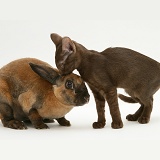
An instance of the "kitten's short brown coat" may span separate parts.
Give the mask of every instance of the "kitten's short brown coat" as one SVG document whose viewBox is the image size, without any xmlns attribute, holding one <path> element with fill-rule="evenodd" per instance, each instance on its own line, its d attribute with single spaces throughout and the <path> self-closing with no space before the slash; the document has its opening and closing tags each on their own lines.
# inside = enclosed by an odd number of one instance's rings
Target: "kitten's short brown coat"
<svg viewBox="0 0 160 160">
<path fill-rule="evenodd" d="M 153 94 L 159 89 L 160 85 L 160 64 L 154 60 L 148 57 L 130 49 L 122 48 L 109 48 L 101 52 L 94 51 L 86 49 L 85 47 L 67 37 L 62 38 L 62 37 L 56 34 L 51 34 L 51 40 L 55 43 L 56 47 L 56 54 L 55 56 L 56 64 L 61 73 L 66 74 L 71 73 L 74 69 L 78 70 L 83 80 L 87 82 L 93 93 L 95 98 L 97 111 L 98 115 L 98 121 L 93 123 L 93 128 L 103 128 L 105 125 L 105 100 L 107 100 L 109 107 L 111 116 L 113 120 L 111 126 L 116 129 L 118 128 L 122 128 L 123 126 L 119 109 L 117 95 L 117 88 L 124 88 L 127 93 L 132 97 L 133 101 L 139 102 L 141 106 L 136 112 L 135 114 L 127 116 L 127 119 L 131 121 L 136 120 L 140 123 L 144 124 L 149 122 L 153 104 Z"/>
</svg>

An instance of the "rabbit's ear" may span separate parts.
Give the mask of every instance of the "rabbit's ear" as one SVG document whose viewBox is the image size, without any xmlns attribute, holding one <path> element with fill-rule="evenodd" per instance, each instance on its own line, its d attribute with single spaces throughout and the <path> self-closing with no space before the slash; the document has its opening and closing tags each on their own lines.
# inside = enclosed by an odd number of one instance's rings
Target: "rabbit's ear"
<svg viewBox="0 0 160 160">
<path fill-rule="evenodd" d="M 52 41 L 53 41 L 56 46 L 59 44 L 60 44 L 61 40 L 62 42 L 62 37 L 55 33 L 52 33 L 50 36 Z"/>
<path fill-rule="evenodd" d="M 39 65 L 31 63 L 29 63 L 29 64 L 33 71 L 39 75 L 41 77 L 46 80 L 55 85 L 56 84 L 56 80 L 60 77 L 59 73 L 52 68 L 44 65 Z"/>
</svg>

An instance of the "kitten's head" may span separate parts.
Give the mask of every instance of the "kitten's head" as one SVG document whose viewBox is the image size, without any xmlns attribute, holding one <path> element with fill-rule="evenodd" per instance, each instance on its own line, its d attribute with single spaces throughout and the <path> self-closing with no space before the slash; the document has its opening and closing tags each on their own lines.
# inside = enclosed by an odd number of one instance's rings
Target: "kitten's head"
<svg viewBox="0 0 160 160">
<path fill-rule="evenodd" d="M 57 67 L 61 73 L 65 75 L 70 73 L 77 68 L 78 59 L 77 58 L 76 47 L 73 41 L 68 37 L 63 37 L 63 38 L 57 34 L 53 33 L 52 35 L 51 33 L 51 38 L 54 43 L 56 47 L 55 58 L 55 62 Z"/>
</svg>

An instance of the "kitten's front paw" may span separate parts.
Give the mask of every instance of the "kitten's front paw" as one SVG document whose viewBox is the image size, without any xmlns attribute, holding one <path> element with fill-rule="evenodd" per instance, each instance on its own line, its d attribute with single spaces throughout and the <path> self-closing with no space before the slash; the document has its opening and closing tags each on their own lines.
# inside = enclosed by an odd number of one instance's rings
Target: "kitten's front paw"
<svg viewBox="0 0 160 160">
<path fill-rule="evenodd" d="M 105 122 L 94 122 L 92 126 L 93 126 L 94 129 L 97 129 L 104 128 L 105 124 Z"/>
<path fill-rule="evenodd" d="M 115 129 L 123 128 L 123 122 L 121 121 L 119 122 L 112 122 L 111 125 L 112 128 Z"/>
<path fill-rule="evenodd" d="M 144 124 L 148 123 L 150 119 L 151 118 L 145 117 L 140 117 L 138 120 L 139 123 Z"/>
<path fill-rule="evenodd" d="M 134 115 L 130 114 L 126 116 L 126 119 L 129 121 L 137 121 L 139 119 L 133 114 Z"/>
</svg>

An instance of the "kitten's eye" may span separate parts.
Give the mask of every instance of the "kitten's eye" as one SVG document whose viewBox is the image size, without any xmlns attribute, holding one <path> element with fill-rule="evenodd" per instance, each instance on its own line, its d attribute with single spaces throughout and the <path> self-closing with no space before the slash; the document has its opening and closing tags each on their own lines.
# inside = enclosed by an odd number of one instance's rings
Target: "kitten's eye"
<svg viewBox="0 0 160 160">
<path fill-rule="evenodd" d="M 71 80 L 67 80 L 65 85 L 66 85 L 67 90 L 68 89 L 72 89 L 73 90 L 74 89 L 74 85 L 72 81 Z"/>
</svg>

